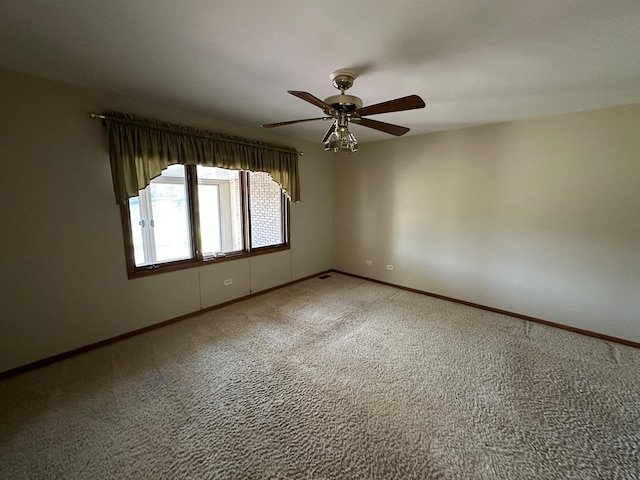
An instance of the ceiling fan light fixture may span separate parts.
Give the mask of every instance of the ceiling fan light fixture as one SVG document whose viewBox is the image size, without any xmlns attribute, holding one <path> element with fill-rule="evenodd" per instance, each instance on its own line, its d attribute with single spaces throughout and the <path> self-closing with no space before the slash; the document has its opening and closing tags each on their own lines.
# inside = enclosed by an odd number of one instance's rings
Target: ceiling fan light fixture
<svg viewBox="0 0 640 480">
<path fill-rule="evenodd" d="M 324 143 L 324 150 L 327 151 L 339 152 L 344 151 L 350 153 L 358 151 L 358 142 L 354 135 L 345 127 L 338 127 L 332 132 Z"/>
</svg>

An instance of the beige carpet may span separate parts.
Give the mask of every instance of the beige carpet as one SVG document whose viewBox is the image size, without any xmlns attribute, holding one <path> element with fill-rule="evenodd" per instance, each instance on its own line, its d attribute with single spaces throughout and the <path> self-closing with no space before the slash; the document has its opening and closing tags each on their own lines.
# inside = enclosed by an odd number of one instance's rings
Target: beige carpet
<svg viewBox="0 0 640 480">
<path fill-rule="evenodd" d="M 639 479 L 640 471 L 640 350 L 626 347 L 337 274 L 324 280 L 312 279 L 0 382 L 0 476 L 4 479 L 577 479 Z"/>
</svg>

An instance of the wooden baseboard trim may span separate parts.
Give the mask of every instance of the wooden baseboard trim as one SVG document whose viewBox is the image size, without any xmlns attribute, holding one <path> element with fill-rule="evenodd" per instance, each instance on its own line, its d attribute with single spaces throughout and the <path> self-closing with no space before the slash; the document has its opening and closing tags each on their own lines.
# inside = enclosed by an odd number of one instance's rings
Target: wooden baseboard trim
<svg viewBox="0 0 640 480">
<path fill-rule="evenodd" d="M 175 323 L 182 321 L 207 312 L 222 308 L 226 306 L 279 289 L 332 272 L 328 270 L 273 287 L 209 307 L 138 329 L 81 347 L 58 354 L 17 367 L 8 370 L 0 373 L 0 380 L 1 380 L 32 370 L 46 366 L 59 361 L 73 357 L 104 346 L 160 328 Z"/>
<path fill-rule="evenodd" d="M 1 380 L 63 360 L 132 337 L 211 311 L 257 296 L 332 272 L 357 278 L 448 301 L 456 303 L 545 325 L 611 342 L 620 344 L 640 349 L 640 343 L 606 335 L 530 316 L 491 307 L 446 296 L 399 285 L 334 269 L 331 269 L 293 281 L 241 297 L 145 327 L 49 357 L 14 368 L 0 373 Z"/>
<path fill-rule="evenodd" d="M 491 307 L 446 296 L 416 289 L 395 284 L 371 278 L 342 271 L 333 269 L 333 272 L 373 282 L 432 297 L 496 313 L 506 315 L 520 319 L 584 335 L 611 342 L 633 347 L 640 349 L 640 343 L 635 342 L 628 340 L 582 329 L 563 324 L 521 314 Z"/>
</svg>

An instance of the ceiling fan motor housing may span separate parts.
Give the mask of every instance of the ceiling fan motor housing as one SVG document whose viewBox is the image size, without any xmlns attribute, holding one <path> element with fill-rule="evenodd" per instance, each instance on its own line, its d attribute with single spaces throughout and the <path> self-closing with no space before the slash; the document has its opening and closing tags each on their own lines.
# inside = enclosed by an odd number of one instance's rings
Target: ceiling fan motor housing
<svg viewBox="0 0 640 480">
<path fill-rule="evenodd" d="M 357 109 L 362 107 L 362 100 L 358 97 L 350 95 L 345 94 L 341 94 L 328 97 L 323 101 L 339 112 L 346 113 L 350 113 Z M 328 115 L 330 113 L 325 111 Z"/>
<path fill-rule="evenodd" d="M 358 97 L 343 93 L 352 86 L 356 76 L 355 72 L 344 69 L 342 70 L 337 70 L 331 73 L 330 77 L 333 83 L 334 87 L 340 90 L 341 94 L 328 97 L 323 102 L 327 104 L 340 113 L 351 113 L 362 106 L 362 100 Z M 330 113 L 325 111 L 328 115 Z"/>
</svg>

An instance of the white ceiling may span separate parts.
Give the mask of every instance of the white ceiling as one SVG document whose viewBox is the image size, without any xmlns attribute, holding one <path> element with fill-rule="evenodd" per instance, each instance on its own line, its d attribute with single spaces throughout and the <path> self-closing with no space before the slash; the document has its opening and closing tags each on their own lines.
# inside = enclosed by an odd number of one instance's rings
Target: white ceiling
<svg viewBox="0 0 640 480">
<path fill-rule="evenodd" d="M 349 93 L 360 97 L 366 105 L 418 93 L 427 103 L 426 109 L 380 115 L 371 118 L 412 128 L 409 135 L 489 123 L 640 102 L 640 0 L 378 0 L 310 1 L 297 0 L 0 0 L 0 67 L 167 104 L 248 125 L 322 116 L 320 109 L 286 93 L 286 89 L 305 90 L 322 99 L 338 93 L 332 86 L 328 75 L 338 68 L 352 68 L 360 73 Z M 279 128 L 280 133 L 319 142 L 329 125 L 323 122 L 311 122 Z M 387 138 L 391 136 L 360 126 L 351 128 L 361 142 Z"/>
</svg>

